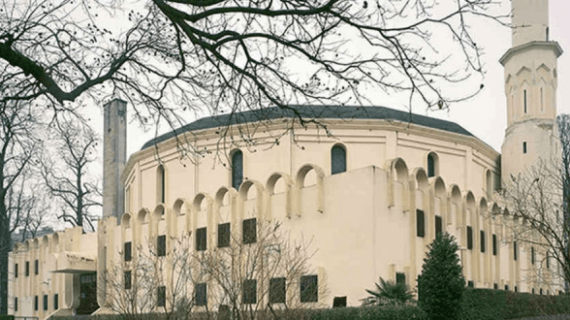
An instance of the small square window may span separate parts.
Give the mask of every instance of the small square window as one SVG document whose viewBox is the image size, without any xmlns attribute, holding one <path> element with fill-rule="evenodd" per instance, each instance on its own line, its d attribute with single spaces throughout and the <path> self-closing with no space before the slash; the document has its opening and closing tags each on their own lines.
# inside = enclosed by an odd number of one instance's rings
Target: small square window
<svg viewBox="0 0 570 320">
<path fill-rule="evenodd" d="M 494 233 L 492 236 L 493 245 L 492 243 L 493 247 L 493 255 L 496 256 L 497 254 L 497 237 Z"/>
<path fill-rule="evenodd" d="M 157 237 L 157 255 L 160 256 L 165 256 L 166 254 L 166 237 L 165 235 L 161 235 Z"/>
<path fill-rule="evenodd" d="M 417 237 L 422 237 L 422 239 L 425 235 L 425 226 L 424 215 L 424 211 L 418 209 L 416 212 L 417 232 Z"/>
<path fill-rule="evenodd" d="M 165 307 L 166 305 L 166 287 L 164 286 L 159 286 L 157 289 L 157 306 L 160 307 Z"/>
<path fill-rule="evenodd" d="M 39 275 L 39 261 L 37 258 L 34 263 L 34 269 L 35 275 Z"/>
<path fill-rule="evenodd" d="M 130 271 L 125 271 L 124 276 L 124 286 L 125 290 L 128 290 L 132 288 L 132 272 Z"/>
<path fill-rule="evenodd" d="M 485 245 L 486 238 L 485 237 L 485 233 L 482 229 L 480 232 L 480 251 L 483 253 L 485 253 L 486 248 Z"/>
<path fill-rule="evenodd" d="M 244 280 L 243 284 L 242 299 L 242 303 L 245 304 L 256 304 L 257 302 L 257 280 L 251 279 L 249 280 Z"/>
<path fill-rule="evenodd" d="M 243 220 L 243 243 L 246 244 L 256 243 L 257 239 L 257 229 L 256 218 L 251 218 L 253 219 L 249 219 Z"/>
<path fill-rule="evenodd" d="M 269 293 L 269 303 L 285 303 L 286 301 L 286 278 L 282 277 L 280 278 L 274 278 L 270 279 L 270 281 L 269 286 L 270 284 Z"/>
<path fill-rule="evenodd" d="M 29 276 L 30 270 L 30 265 L 29 261 L 26 261 L 25 266 L 25 276 Z"/>
<path fill-rule="evenodd" d="M 301 277 L 300 290 L 301 301 L 302 303 L 309 302 L 318 302 L 318 279 L 317 275 L 307 275 Z"/>
<path fill-rule="evenodd" d="M 207 248 L 207 229 L 205 226 L 204 228 L 200 228 L 196 230 L 196 251 L 205 251 Z"/>
<path fill-rule="evenodd" d="M 472 281 L 468 281 L 468 287 L 470 288 L 474 288 L 474 282 Z"/>
<path fill-rule="evenodd" d="M 48 311 L 48 295 L 43 295 L 43 309 L 44 311 Z"/>
<path fill-rule="evenodd" d="M 442 218 L 443 217 L 435 215 L 435 232 L 436 236 L 440 234 L 442 234 L 443 229 L 443 225 Z"/>
<path fill-rule="evenodd" d="M 125 242 L 124 245 L 124 261 L 131 261 L 132 259 L 132 243 L 130 242 Z"/>
<path fill-rule="evenodd" d="M 57 310 L 59 308 L 58 299 L 58 294 L 54 294 L 54 310 Z"/>
<path fill-rule="evenodd" d="M 206 283 L 197 283 L 194 288 L 195 292 L 194 291 L 195 304 L 198 306 L 206 306 L 207 304 L 207 288 Z"/>
<path fill-rule="evenodd" d="M 223 224 L 219 224 L 218 227 L 218 247 L 220 248 L 225 247 L 229 247 L 230 245 L 230 238 L 231 232 L 230 223 L 225 223 Z"/>
<path fill-rule="evenodd" d="M 467 249 L 472 250 L 473 248 L 473 231 L 471 226 L 467 226 Z"/>
<path fill-rule="evenodd" d="M 405 273 L 396 273 L 396 282 L 397 284 L 401 284 L 405 285 L 406 283 L 406 278 Z"/>
</svg>

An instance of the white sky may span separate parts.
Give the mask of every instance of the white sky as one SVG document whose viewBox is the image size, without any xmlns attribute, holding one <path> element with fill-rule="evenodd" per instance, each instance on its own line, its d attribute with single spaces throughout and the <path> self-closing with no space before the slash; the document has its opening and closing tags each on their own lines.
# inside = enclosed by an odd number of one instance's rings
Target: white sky
<svg viewBox="0 0 570 320">
<path fill-rule="evenodd" d="M 487 21 L 474 26 L 473 30 L 478 46 L 483 48 L 485 52 L 482 59 L 486 73 L 484 81 L 485 88 L 476 97 L 465 102 L 452 104 L 449 111 L 435 111 L 427 113 L 425 109 L 413 109 L 414 113 L 426 115 L 452 121 L 457 123 L 488 144 L 496 150 L 500 151 L 506 127 L 506 101 L 504 93 L 504 74 L 499 59 L 511 46 L 511 30 L 496 23 L 491 23 Z M 570 9 L 570 0 L 550 0 L 549 4 L 550 26 L 550 40 L 558 41 L 563 50 L 568 50 L 558 59 L 558 72 L 559 78 L 557 94 L 557 105 L 558 113 L 570 113 L 570 26 L 567 20 Z M 144 143 L 155 136 L 155 130 L 143 131 L 136 122 L 130 122 L 128 129 L 128 156 L 139 150 Z M 371 99 L 378 105 L 404 110 L 407 103 L 407 97 L 402 97 L 402 101 L 388 102 L 381 98 Z M 96 128 L 101 128 L 98 132 L 102 132 L 102 109 L 98 108 L 91 124 Z M 159 128 L 160 133 L 169 132 L 171 128 Z M 510 1 L 503 0 L 503 5 L 510 7 Z M 196 119 L 187 119 L 188 123 Z"/>
</svg>

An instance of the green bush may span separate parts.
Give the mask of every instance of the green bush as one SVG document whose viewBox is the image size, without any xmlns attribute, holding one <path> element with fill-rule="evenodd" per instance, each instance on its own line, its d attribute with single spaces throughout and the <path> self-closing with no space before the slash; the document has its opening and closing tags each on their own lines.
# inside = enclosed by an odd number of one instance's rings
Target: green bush
<svg viewBox="0 0 570 320">
<path fill-rule="evenodd" d="M 426 315 L 421 309 L 416 306 L 410 305 L 401 305 L 397 306 L 371 307 L 347 308 L 325 309 L 323 310 L 313 311 L 313 315 L 311 316 L 310 320 L 372 320 L 406 320 L 411 319 L 426 320 L 428 319 Z"/>
<path fill-rule="evenodd" d="M 422 273 L 418 280 L 418 291 L 419 305 L 426 313 L 431 320 L 450 320 L 459 319 L 461 310 L 462 295 L 465 288 L 465 282 L 462 271 L 458 254 L 458 246 L 453 236 L 446 233 L 437 236 L 433 243 L 428 246 L 429 251 L 426 254 L 422 268 Z"/>
<path fill-rule="evenodd" d="M 0 320 L 14 320 L 14 316 L 12 315 L 0 315 Z"/>
<path fill-rule="evenodd" d="M 391 281 L 386 281 L 380 276 L 379 283 L 375 284 L 377 290 L 366 290 L 369 294 L 369 296 L 363 300 L 363 306 L 382 305 L 387 305 L 402 304 L 412 300 L 413 296 L 407 285 L 403 283 L 395 283 Z"/>
</svg>

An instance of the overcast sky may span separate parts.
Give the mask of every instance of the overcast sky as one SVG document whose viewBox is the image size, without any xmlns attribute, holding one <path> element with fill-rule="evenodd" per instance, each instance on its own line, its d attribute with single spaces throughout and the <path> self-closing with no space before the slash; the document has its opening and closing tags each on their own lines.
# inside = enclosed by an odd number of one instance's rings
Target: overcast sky
<svg viewBox="0 0 570 320">
<path fill-rule="evenodd" d="M 479 47 L 483 47 L 485 53 L 482 57 L 486 73 L 484 81 L 485 86 L 481 93 L 474 98 L 466 102 L 452 104 L 449 111 L 428 112 L 424 109 L 414 108 L 413 112 L 456 122 L 498 151 L 500 150 L 506 127 L 506 101 L 504 93 L 504 75 L 503 68 L 499 62 L 500 57 L 511 47 L 511 29 L 488 21 L 474 26 L 473 30 Z M 557 103 L 558 113 L 570 113 L 570 25 L 567 19 L 570 12 L 570 0 L 550 0 L 549 4 L 550 26 L 550 39 L 559 42 L 563 50 L 569 51 L 561 56 L 558 61 L 559 79 L 557 94 Z M 128 129 L 128 154 L 138 151 L 144 143 L 155 136 L 155 130 L 144 132 L 137 123 L 130 122 Z M 401 101 L 388 101 L 382 98 L 374 99 L 375 104 L 402 110 L 406 110 L 407 98 L 402 96 Z M 93 117 L 95 127 L 102 126 L 102 109 L 98 108 L 99 117 Z M 170 131 L 169 128 L 161 128 L 160 133 Z M 503 0 L 505 6 L 510 7 L 510 1 Z M 189 123 L 195 119 L 186 119 Z"/>
</svg>

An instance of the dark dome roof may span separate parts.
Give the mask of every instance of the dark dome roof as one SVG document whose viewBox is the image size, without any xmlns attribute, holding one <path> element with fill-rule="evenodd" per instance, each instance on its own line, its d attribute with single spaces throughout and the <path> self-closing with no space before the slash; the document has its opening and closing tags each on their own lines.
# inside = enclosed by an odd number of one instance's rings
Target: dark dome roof
<svg viewBox="0 0 570 320">
<path fill-rule="evenodd" d="M 326 106 L 304 105 L 290 107 L 295 110 L 305 119 L 377 119 L 394 120 L 404 122 L 409 122 L 418 125 L 442 130 L 468 136 L 473 136 L 472 134 L 456 123 L 384 107 L 340 106 Z M 254 110 L 214 116 L 202 118 L 175 130 L 159 136 L 150 140 L 144 144 L 141 150 L 167 140 L 175 136 L 185 132 L 259 121 L 283 118 L 291 118 L 295 117 L 295 111 L 288 109 L 283 109 L 276 107 L 272 107 L 259 110 Z"/>
</svg>

